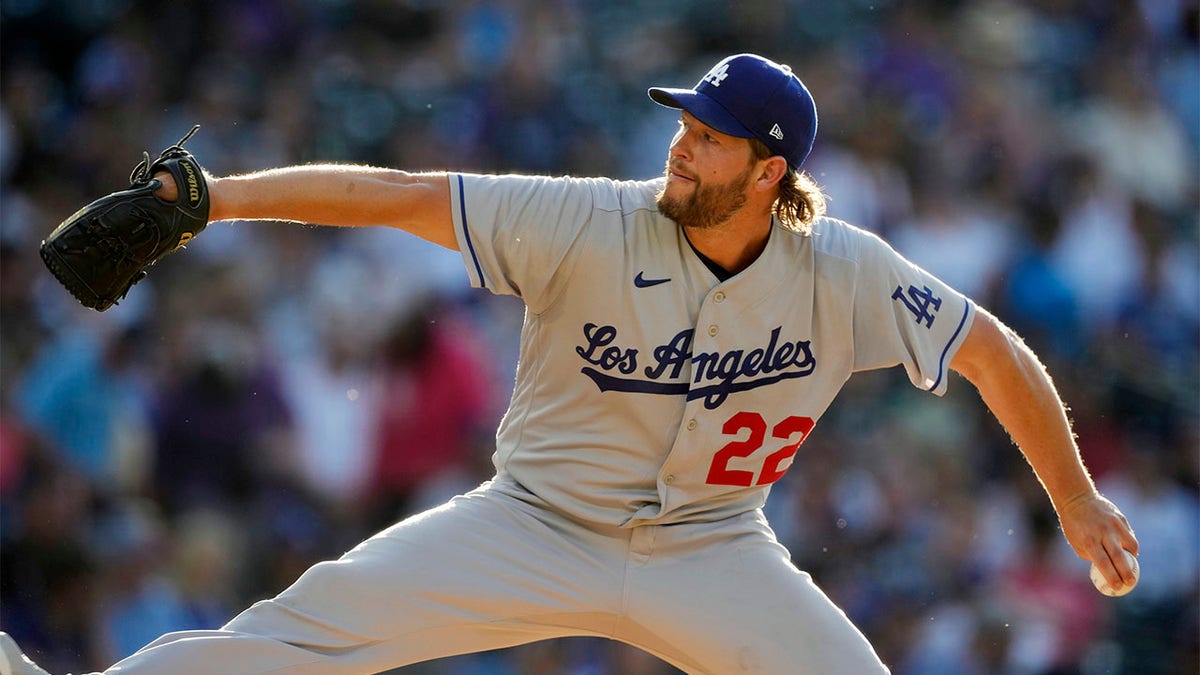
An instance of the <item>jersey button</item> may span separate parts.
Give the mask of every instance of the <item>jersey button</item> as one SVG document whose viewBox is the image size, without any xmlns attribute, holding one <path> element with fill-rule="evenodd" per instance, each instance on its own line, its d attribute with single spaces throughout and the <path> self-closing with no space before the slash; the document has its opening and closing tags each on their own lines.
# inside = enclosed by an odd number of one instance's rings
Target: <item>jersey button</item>
<svg viewBox="0 0 1200 675">
<path fill-rule="evenodd" d="M 694 419 L 692 419 L 687 422 L 686 428 L 689 430 L 694 430 L 697 426 L 697 421 Z"/>
<path fill-rule="evenodd" d="M 668 485 L 669 485 L 673 484 L 675 477 L 672 475 L 668 475 L 664 477 L 664 483 Z"/>
<path fill-rule="evenodd" d="M 724 301 L 726 296 L 723 292 L 719 291 L 714 294 L 713 298 L 715 302 L 720 303 Z"/>
<path fill-rule="evenodd" d="M 711 325 L 708 329 L 708 334 L 715 337 L 719 333 L 719 329 L 717 325 Z"/>
</svg>

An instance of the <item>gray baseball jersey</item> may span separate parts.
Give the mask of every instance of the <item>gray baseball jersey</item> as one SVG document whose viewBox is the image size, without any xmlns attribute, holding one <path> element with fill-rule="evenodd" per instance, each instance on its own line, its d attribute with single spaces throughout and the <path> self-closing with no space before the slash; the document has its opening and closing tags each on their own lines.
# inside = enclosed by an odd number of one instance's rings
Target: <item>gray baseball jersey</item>
<svg viewBox="0 0 1200 675">
<path fill-rule="evenodd" d="M 678 224 L 659 214 L 654 199 L 663 182 L 456 174 L 450 176 L 456 235 L 473 285 L 521 297 L 527 305 L 513 399 L 497 435 L 496 470 L 577 519 L 626 526 L 718 519 L 759 507 L 852 372 L 902 364 L 914 385 L 941 395 L 946 390 L 949 360 L 965 337 L 973 319 L 974 304 L 930 274 L 908 262 L 876 236 L 837 220 L 821 219 L 808 237 L 775 223 L 763 254 L 741 273 L 721 282 L 691 247 Z"/>
</svg>

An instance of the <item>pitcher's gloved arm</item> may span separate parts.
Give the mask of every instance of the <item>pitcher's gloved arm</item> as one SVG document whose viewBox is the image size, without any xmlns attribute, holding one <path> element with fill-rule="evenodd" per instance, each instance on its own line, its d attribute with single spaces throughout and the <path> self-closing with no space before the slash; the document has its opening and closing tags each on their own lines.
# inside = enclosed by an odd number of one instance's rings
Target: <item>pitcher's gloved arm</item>
<svg viewBox="0 0 1200 675">
<path fill-rule="evenodd" d="M 336 226 L 388 226 L 404 230 L 429 241 L 456 250 L 458 246 L 453 231 L 448 179 L 445 173 L 427 173 L 415 174 L 397 170 L 355 165 L 305 165 L 273 169 L 242 175 L 208 179 L 211 204 L 211 220 L 277 220 Z M 176 191 L 174 182 L 161 178 L 165 184 L 159 194 L 165 199 L 173 199 Z"/>
</svg>

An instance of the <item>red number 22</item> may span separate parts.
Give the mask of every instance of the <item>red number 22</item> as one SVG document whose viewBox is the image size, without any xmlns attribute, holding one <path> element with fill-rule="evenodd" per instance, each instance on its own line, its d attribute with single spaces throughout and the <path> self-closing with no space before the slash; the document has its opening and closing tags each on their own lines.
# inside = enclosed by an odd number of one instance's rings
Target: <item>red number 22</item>
<svg viewBox="0 0 1200 675">
<path fill-rule="evenodd" d="M 783 464 L 792 458 L 816 424 L 812 418 L 789 416 L 771 428 L 771 437 L 787 441 L 799 433 L 799 439 L 766 456 L 756 481 L 754 471 L 730 469 L 728 465 L 731 459 L 737 457 L 748 457 L 762 446 L 767 433 L 767 423 L 759 413 L 743 411 L 735 414 L 723 424 L 722 431 L 724 435 L 737 435 L 743 430 L 749 430 L 747 439 L 731 441 L 715 454 L 706 480 L 707 484 L 740 486 L 765 485 L 773 483 L 783 476 L 787 469 Z"/>
</svg>

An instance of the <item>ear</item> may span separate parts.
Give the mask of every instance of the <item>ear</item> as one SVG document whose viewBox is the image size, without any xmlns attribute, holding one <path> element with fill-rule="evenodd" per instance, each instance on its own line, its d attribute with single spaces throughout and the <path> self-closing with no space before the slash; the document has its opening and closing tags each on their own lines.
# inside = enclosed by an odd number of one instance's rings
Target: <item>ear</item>
<svg viewBox="0 0 1200 675">
<path fill-rule="evenodd" d="M 787 173 L 788 167 L 786 160 L 781 156 L 776 155 L 760 161 L 760 167 L 758 177 L 755 183 L 756 189 L 763 190 L 768 190 L 774 188 Z"/>
</svg>

